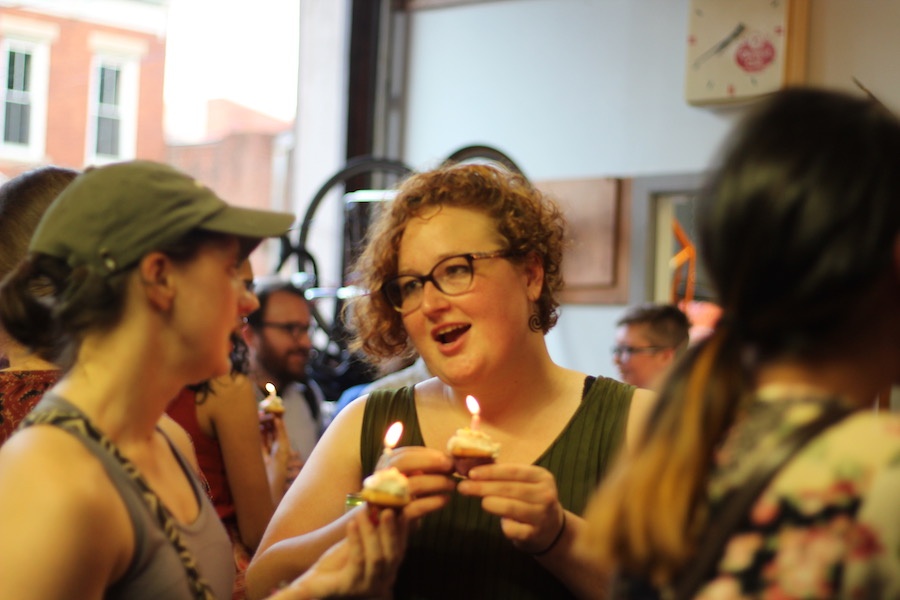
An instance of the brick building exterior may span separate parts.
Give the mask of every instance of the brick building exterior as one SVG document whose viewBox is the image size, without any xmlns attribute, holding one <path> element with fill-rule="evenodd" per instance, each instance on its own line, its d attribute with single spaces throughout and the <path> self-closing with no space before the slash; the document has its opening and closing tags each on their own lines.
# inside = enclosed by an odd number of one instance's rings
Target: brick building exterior
<svg viewBox="0 0 900 600">
<path fill-rule="evenodd" d="M 0 115 L 0 178 L 5 179 L 45 163 L 76 168 L 134 158 L 165 160 L 166 152 L 163 125 L 163 94 L 167 0 L 100 0 L 88 3 L 70 0 L 0 1 L 0 68 L 4 74 Z"/>
</svg>

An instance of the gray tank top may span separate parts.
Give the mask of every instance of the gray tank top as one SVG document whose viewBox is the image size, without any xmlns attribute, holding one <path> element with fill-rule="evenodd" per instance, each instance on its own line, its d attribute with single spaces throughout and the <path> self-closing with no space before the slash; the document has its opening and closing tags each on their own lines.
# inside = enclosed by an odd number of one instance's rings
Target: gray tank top
<svg viewBox="0 0 900 600">
<path fill-rule="evenodd" d="M 103 466 L 124 502 L 134 529 L 135 546 L 131 563 L 122 578 L 109 588 L 104 596 L 104 600 L 194 600 L 182 561 L 142 499 L 136 485 L 122 467 L 120 463 L 95 441 L 83 436 L 77 436 Z M 182 539 L 191 551 L 203 578 L 210 586 L 216 598 L 230 598 L 234 580 L 234 564 L 230 540 L 202 486 L 183 456 L 170 444 L 184 472 L 191 482 L 200 506 L 199 514 L 191 524 L 177 523 Z M 46 394 L 34 411 L 57 409 L 83 414 L 76 407 L 57 395 Z"/>
</svg>

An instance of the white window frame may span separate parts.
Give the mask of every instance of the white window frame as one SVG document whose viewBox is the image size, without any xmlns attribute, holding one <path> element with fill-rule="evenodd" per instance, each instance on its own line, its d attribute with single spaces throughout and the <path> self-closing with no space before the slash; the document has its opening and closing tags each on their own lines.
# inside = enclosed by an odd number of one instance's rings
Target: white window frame
<svg viewBox="0 0 900 600">
<path fill-rule="evenodd" d="M 100 165 L 136 158 L 140 71 L 141 58 L 147 53 L 148 47 L 146 42 L 138 39 L 95 32 L 90 36 L 89 45 L 92 52 L 91 78 L 89 91 L 85 159 L 86 164 Z M 97 154 L 98 120 L 102 112 L 100 105 L 100 77 L 103 68 L 113 68 L 119 70 L 119 103 L 117 113 L 119 120 L 119 153 L 114 156 Z"/>
<path fill-rule="evenodd" d="M 28 162 L 45 162 L 47 126 L 47 112 L 50 68 L 50 46 L 59 34 L 59 27 L 55 24 L 6 15 L 1 15 L 0 20 L 0 62 L 0 75 L 3 79 L 0 89 L 0 148 L 0 159 Z M 21 52 L 31 56 L 28 102 L 30 107 L 29 124 L 29 138 L 27 143 L 23 144 L 4 141 L 7 92 L 6 86 L 10 52 Z"/>
</svg>

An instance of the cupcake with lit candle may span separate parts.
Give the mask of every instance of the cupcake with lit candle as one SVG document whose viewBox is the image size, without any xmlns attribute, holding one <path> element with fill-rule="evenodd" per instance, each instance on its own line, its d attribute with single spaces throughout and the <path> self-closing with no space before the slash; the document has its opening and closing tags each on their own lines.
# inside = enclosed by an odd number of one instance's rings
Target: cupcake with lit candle
<svg viewBox="0 0 900 600">
<path fill-rule="evenodd" d="M 455 471 L 461 477 L 466 477 L 470 469 L 476 466 L 494 463 L 496 458 L 499 454 L 500 444 L 493 441 L 488 434 L 480 430 L 465 427 L 456 430 L 455 434 L 448 440 L 447 449 L 453 458 Z"/>
<path fill-rule="evenodd" d="M 383 508 L 401 509 L 411 501 L 408 478 L 395 467 L 378 470 L 363 480 L 363 488 L 360 494 L 369 506 L 372 519 L 377 521 L 377 515 Z"/>
<path fill-rule="evenodd" d="M 275 415 L 283 415 L 285 411 L 282 398 L 276 394 L 275 388 L 273 384 L 267 382 L 266 387 L 268 394 L 259 404 L 260 409 L 263 413 Z"/>
<path fill-rule="evenodd" d="M 480 407 L 473 396 L 467 396 L 466 401 L 467 407 L 472 416 L 471 426 L 457 429 L 454 435 L 448 440 L 447 449 L 453 459 L 455 472 L 462 477 L 466 477 L 470 469 L 476 466 L 494 463 L 499 454 L 500 444 L 493 441 L 489 435 L 478 428 Z"/>
<path fill-rule="evenodd" d="M 263 439 L 263 443 L 266 450 L 270 450 L 276 436 L 274 419 L 282 417 L 285 411 L 282 398 L 276 394 L 275 386 L 271 383 L 265 385 L 268 395 L 263 400 L 259 402 L 259 417 L 260 429 Z"/>
</svg>

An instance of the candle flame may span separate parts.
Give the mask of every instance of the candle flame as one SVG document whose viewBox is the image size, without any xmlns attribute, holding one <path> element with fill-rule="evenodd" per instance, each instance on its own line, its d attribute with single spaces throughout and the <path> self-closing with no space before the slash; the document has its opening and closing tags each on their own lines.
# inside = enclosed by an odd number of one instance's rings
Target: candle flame
<svg viewBox="0 0 900 600">
<path fill-rule="evenodd" d="M 466 398 L 466 404 L 469 411 L 473 416 L 479 415 L 480 411 L 480 406 L 476 399 L 473 396 L 469 395 Z"/>
<path fill-rule="evenodd" d="M 265 383 L 265 388 L 268 393 L 273 396 L 276 395 L 276 389 L 274 385 L 270 382 Z"/>
<path fill-rule="evenodd" d="M 388 429 L 385 435 L 384 442 L 386 448 L 394 449 L 399 440 L 403 431 L 403 423 L 399 421 L 392 424 Z"/>
</svg>

